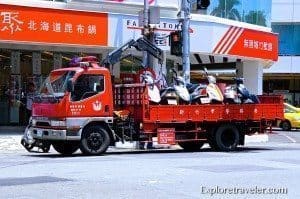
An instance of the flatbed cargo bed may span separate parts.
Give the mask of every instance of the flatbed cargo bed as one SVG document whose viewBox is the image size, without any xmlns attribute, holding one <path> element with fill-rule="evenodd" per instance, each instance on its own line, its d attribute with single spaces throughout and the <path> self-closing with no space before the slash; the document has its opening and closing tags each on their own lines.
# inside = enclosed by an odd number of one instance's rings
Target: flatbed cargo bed
<svg viewBox="0 0 300 199">
<path fill-rule="evenodd" d="M 278 120 L 283 118 L 283 97 L 279 95 L 263 95 L 259 96 L 260 104 L 210 104 L 188 105 L 172 105 L 150 104 L 145 89 L 145 85 L 141 84 L 124 84 L 122 85 L 115 85 L 115 95 L 114 93 L 116 110 L 127 109 L 131 111 L 135 120 L 140 122 L 151 123 L 175 123 L 198 122 L 207 122 L 230 121 L 242 121 L 251 120 L 255 121 L 264 120 Z"/>
</svg>

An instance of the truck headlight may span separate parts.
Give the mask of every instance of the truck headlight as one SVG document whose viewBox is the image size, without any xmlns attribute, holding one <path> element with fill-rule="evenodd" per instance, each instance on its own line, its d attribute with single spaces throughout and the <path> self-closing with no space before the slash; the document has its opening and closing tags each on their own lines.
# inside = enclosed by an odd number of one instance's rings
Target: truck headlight
<svg viewBox="0 0 300 199">
<path fill-rule="evenodd" d="M 296 116 L 295 118 L 294 116 L 294 120 L 299 121 L 300 120 L 300 116 Z"/>
<path fill-rule="evenodd" d="M 66 126 L 66 121 L 60 120 L 51 120 L 50 123 L 51 126 Z"/>
</svg>

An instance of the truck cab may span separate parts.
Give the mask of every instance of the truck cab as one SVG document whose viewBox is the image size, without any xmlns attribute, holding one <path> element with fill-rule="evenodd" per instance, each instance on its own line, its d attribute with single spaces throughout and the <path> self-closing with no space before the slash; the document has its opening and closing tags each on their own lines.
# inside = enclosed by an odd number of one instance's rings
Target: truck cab
<svg viewBox="0 0 300 199">
<path fill-rule="evenodd" d="M 113 129 L 115 125 L 113 122 L 114 106 L 113 87 L 109 68 L 120 61 L 123 52 L 132 47 L 136 48 L 139 51 L 146 51 L 157 58 L 161 64 L 163 59 L 163 51 L 157 47 L 145 38 L 142 37 L 136 40 L 132 39 L 110 53 L 102 61 L 100 65 L 97 58 L 90 56 L 73 58 L 69 64 L 70 67 L 54 70 L 50 74 L 44 83 L 34 101 L 32 109 L 32 118 L 28 130 L 28 134 L 32 135 L 33 139 L 42 143 L 52 144 L 55 150 L 62 154 L 72 154 L 79 148 L 84 154 L 95 155 L 105 152 L 110 144 L 114 144 L 117 136 Z M 135 130 L 131 127 L 129 129 L 130 134 Z M 121 134 L 124 134 L 122 124 Z M 122 91 L 117 94 L 123 96 Z M 119 104 L 124 100 L 118 100 Z M 122 111 L 117 113 L 123 113 Z"/>
<path fill-rule="evenodd" d="M 100 67 L 94 57 L 84 57 L 71 67 L 53 70 L 43 84 L 38 94 L 34 99 L 31 126 L 31 130 L 33 138 L 47 140 L 52 142 L 55 149 L 61 151 L 59 145 L 65 141 L 72 141 L 74 150 L 78 148 L 81 137 L 82 131 L 88 124 L 95 123 L 102 123 L 108 125 L 113 122 L 113 110 L 112 89 L 111 76 L 109 70 L 104 67 Z M 105 126 L 107 133 L 112 137 L 108 126 Z M 96 143 L 97 138 L 94 138 Z"/>
</svg>

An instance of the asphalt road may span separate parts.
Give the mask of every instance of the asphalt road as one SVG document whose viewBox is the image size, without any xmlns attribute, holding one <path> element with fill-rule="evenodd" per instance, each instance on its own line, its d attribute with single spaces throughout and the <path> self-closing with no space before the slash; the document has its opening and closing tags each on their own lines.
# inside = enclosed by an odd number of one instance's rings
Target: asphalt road
<svg viewBox="0 0 300 199">
<path fill-rule="evenodd" d="M 138 151 L 111 150 L 104 156 L 83 156 L 79 153 L 69 157 L 62 157 L 52 150 L 50 154 L 28 153 L 21 148 L 17 148 L 12 151 L 6 152 L 2 150 L 0 154 L 0 198 L 135 198 L 218 198 L 273 198 L 290 198 L 295 199 L 300 198 L 299 182 L 300 176 L 300 132 L 296 131 L 288 132 L 276 131 L 269 136 L 269 141 L 260 143 L 250 143 L 245 147 L 241 147 L 238 151 L 230 153 L 214 152 L 206 147 L 199 152 L 187 153 L 180 150 Z"/>
</svg>

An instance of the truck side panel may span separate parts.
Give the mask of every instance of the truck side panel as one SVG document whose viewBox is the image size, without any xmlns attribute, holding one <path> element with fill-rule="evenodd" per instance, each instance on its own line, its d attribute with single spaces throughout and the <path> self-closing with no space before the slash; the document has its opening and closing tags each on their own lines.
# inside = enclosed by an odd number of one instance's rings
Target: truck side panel
<svg viewBox="0 0 300 199">
<path fill-rule="evenodd" d="M 182 122 L 183 123 L 188 121 L 193 122 L 200 122 L 207 121 L 216 122 L 222 120 L 234 120 L 238 121 L 247 120 L 260 120 L 262 119 L 271 120 L 283 118 L 283 103 L 274 104 L 270 103 L 260 104 L 218 104 L 196 105 L 180 105 L 176 106 L 170 105 L 150 105 L 145 109 L 143 121 L 149 123 L 154 123 L 161 122 L 161 123 Z"/>
<path fill-rule="evenodd" d="M 257 104 L 211 104 L 189 105 L 170 105 L 150 104 L 144 84 L 130 84 L 128 85 L 124 84 L 122 85 L 116 85 L 114 91 L 114 96 L 115 110 L 126 109 L 130 111 L 135 121 L 150 123 L 171 123 L 178 122 L 176 123 L 195 122 L 207 122 L 230 121 L 263 120 L 274 120 L 283 118 L 283 97 L 274 95 L 265 95 L 259 96 L 261 103 Z"/>
</svg>

